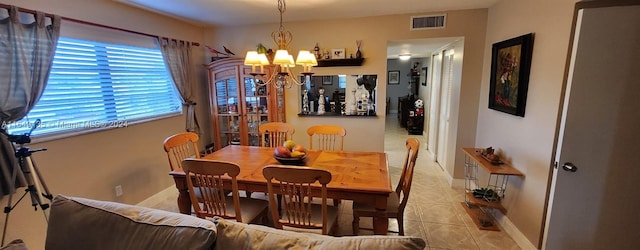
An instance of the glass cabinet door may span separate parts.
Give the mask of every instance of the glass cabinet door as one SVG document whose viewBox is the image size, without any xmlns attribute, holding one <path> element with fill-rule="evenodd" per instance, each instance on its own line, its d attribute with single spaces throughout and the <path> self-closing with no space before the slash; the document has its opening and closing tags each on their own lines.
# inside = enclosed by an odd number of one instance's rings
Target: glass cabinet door
<svg viewBox="0 0 640 250">
<path fill-rule="evenodd" d="M 259 126 L 269 121 L 268 98 L 267 86 L 256 86 L 253 77 L 244 77 L 245 101 L 244 103 L 245 107 L 248 139 L 248 145 L 253 146 L 260 146 Z"/>
<path fill-rule="evenodd" d="M 220 141 L 222 147 L 232 144 L 236 145 L 240 145 L 241 140 L 240 131 L 241 122 L 239 110 L 239 96 L 238 85 L 236 79 L 231 78 L 229 79 L 223 79 L 215 82 L 216 95 L 215 100 L 217 108 L 217 111 Z"/>
</svg>

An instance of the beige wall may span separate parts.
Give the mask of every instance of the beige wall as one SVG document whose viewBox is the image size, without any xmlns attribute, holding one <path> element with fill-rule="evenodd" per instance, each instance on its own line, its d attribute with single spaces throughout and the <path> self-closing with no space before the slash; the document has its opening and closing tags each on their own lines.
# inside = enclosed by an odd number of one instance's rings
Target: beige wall
<svg viewBox="0 0 640 250">
<path fill-rule="evenodd" d="M 135 204 L 174 184 L 168 173 L 169 168 L 161 143 L 167 136 L 184 130 L 184 117 L 180 116 L 136 125 L 124 128 L 94 133 L 30 145 L 33 148 L 49 148 L 46 152 L 35 153 L 33 157 L 36 161 L 46 183 L 53 194 L 62 194 Z M 193 41 L 202 42 L 203 29 L 180 21 L 130 7 L 110 0 L 96 1 L 66 0 L 47 1 L 31 0 L 2 0 L 3 3 L 46 12 L 76 19 L 148 33 Z M 42 211 L 34 212 L 28 196 L 10 215 L 7 237 L 7 241 L 22 237 L 30 249 L 44 249 L 46 226 Z M 199 76 L 198 82 L 204 82 L 200 65 L 203 60 L 203 50 L 195 49 L 194 54 Z M 201 121 L 209 122 L 202 113 L 208 113 L 207 105 L 197 107 Z M 206 104 L 206 87 L 197 91 L 205 94 L 198 97 L 197 103 Z M 115 185 L 122 185 L 124 196 L 115 197 L 114 190 Z M 7 196 L 0 200 L 3 209 L 7 203 Z M 5 219 L 4 214 L 0 220 L 3 225 Z M 23 188 L 17 194 L 22 195 Z M 14 203 L 18 197 L 14 196 Z"/>
<path fill-rule="evenodd" d="M 509 159 L 526 176 L 522 178 L 509 178 L 510 184 L 507 189 L 506 198 L 503 202 L 508 211 L 507 217 L 533 246 L 539 246 L 545 206 L 546 190 L 551 166 L 554 134 L 556 128 L 557 114 L 566 58 L 574 4 L 576 0 L 543 0 L 527 0 L 523 1 L 502 1 L 489 9 L 481 93 L 478 114 L 478 124 L 476 140 L 476 146 L 481 147 L 493 146 Z M 487 109 L 491 59 L 491 44 L 528 33 L 535 33 L 531 71 L 525 117 L 519 117 Z"/>
<path fill-rule="evenodd" d="M 339 118 L 317 117 L 298 117 L 299 108 L 298 97 L 301 93 L 297 87 L 286 91 L 286 120 L 297 128 L 294 138 L 299 143 L 308 144 L 307 127 L 318 124 L 340 124 L 348 130 L 345 145 L 346 150 L 367 150 L 380 151 L 384 150 L 384 128 L 387 73 L 386 66 L 387 60 L 386 55 L 387 41 L 439 37 L 464 37 L 465 52 L 461 91 L 463 97 L 470 97 L 473 101 L 459 109 L 466 117 L 460 117 L 458 133 L 464 130 L 467 144 L 472 146 L 475 135 L 475 126 L 477 106 L 477 96 L 480 87 L 481 67 L 483 52 L 487 9 L 477 10 L 455 11 L 447 12 L 447 29 L 409 31 L 410 15 L 395 15 L 337 20 L 284 23 L 285 28 L 291 31 L 294 37 L 291 46 L 292 52 L 301 49 L 312 49 L 317 42 L 322 49 L 346 48 L 348 55 L 356 50 L 356 40 L 363 40 L 362 50 L 365 61 L 361 67 L 342 67 L 314 68 L 315 74 L 378 74 L 378 94 L 376 102 L 379 116 L 374 118 Z M 269 48 L 274 47 L 269 34 L 279 27 L 276 23 L 266 25 L 227 27 L 209 30 L 206 36 L 207 42 L 217 47 L 227 46 L 241 56 L 248 50 L 255 50 L 257 44 L 262 43 Z M 461 168 L 462 163 L 454 163 Z"/>
</svg>

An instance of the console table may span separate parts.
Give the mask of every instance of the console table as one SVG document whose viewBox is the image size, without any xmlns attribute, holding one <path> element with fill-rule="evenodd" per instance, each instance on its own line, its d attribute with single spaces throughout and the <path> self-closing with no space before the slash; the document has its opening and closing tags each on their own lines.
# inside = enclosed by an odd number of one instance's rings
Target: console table
<svg viewBox="0 0 640 250">
<path fill-rule="evenodd" d="M 493 164 L 481 156 L 482 148 L 462 148 L 465 154 L 465 200 L 462 204 L 466 211 L 479 229 L 499 231 L 499 228 L 495 225 L 494 216 L 496 209 L 506 215 L 506 209 L 501 205 L 501 201 L 504 197 L 506 190 L 509 176 L 523 176 L 525 175 L 508 163 Z M 483 186 L 479 185 L 478 172 L 479 167 L 489 175 L 487 184 Z M 478 192 L 481 190 L 485 192 Z"/>
</svg>

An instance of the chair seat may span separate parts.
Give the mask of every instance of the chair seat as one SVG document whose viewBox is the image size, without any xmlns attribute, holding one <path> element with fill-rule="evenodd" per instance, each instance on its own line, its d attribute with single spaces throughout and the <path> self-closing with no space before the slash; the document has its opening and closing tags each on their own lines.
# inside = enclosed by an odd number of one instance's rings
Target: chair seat
<svg viewBox="0 0 640 250">
<path fill-rule="evenodd" d="M 387 202 L 387 207 L 386 212 L 388 217 L 395 218 L 398 212 L 399 197 L 396 192 L 392 192 L 388 197 Z M 369 217 L 365 214 L 373 214 L 377 213 L 376 209 L 375 209 L 374 205 L 367 203 L 363 203 L 353 202 L 353 208 L 354 212 L 360 213 L 366 217 Z"/>
<path fill-rule="evenodd" d="M 252 222 L 256 219 L 261 217 L 261 215 L 266 216 L 268 209 L 269 202 L 265 200 L 248 198 L 244 197 L 240 197 L 242 223 L 246 223 L 247 224 Z M 236 217 L 234 204 L 232 196 L 226 196 L 226 202 L 227 206 L 226 208 L 228 216 L 232 217 Z"/>
<path fill-rule="evenodd" d="M 328 226 L 327 226 L 330 230 L 334 228 L 338 222 L 338 216 L 339 212 L 338 207 L 327 206 L 327 216 L 328 216 L 327 220 Z M 322 211 L 321 213 L 322 206 L 318 204 L 312 204 L 312 213 L 311 222 L 318 225 L 322 225 Z M 318 233 L 316 232 L 322 228 L 314 229 L 309 229 L 293 227 L 285 226 L 285 229 L 291 231 L 313 233 Z M 280 221 L 286 222 L 288 219 L 287 214 L 283 214 Z"/>
</svg>

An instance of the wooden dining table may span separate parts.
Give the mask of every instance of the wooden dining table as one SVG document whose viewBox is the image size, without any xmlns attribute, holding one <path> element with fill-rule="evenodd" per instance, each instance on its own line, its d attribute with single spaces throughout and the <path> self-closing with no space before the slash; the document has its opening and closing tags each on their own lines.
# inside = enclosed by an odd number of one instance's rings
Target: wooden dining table
<svg viewBox="0 0 640 250">
<path fill-rule="evenodd" d="M 327 170 L 332 173 L 332 180 L 327 186 L 327 197 L 332 199 L 349 200 L 372 204 L 380 212 L 373 218 L 374 233 L 380 235 L 386 235 L 388 228 L 388 219 L 385 212 L 387 207 L 387 199 L 392 191 L 386 152 L 333 151 L 309 150 L 303 166 Z M 204 159 L 219 160 L 233 162 L 240 166 L 240 173 L 237 177 L 238 189 L 252 192 L 267 192 L 267 183 L 262 173 L 262 169 L 268 165 L 282 165 L 274 157 L 274 148 L 247 146 L 230 145 L 203 157 Z M 174 179 L 178 192 L 178 206 L 181 213 L 186 214 L 191 214 L 191 203 L 186 182 L 185 173 L 180 170 L 169 172 Z"/>
</svg>

